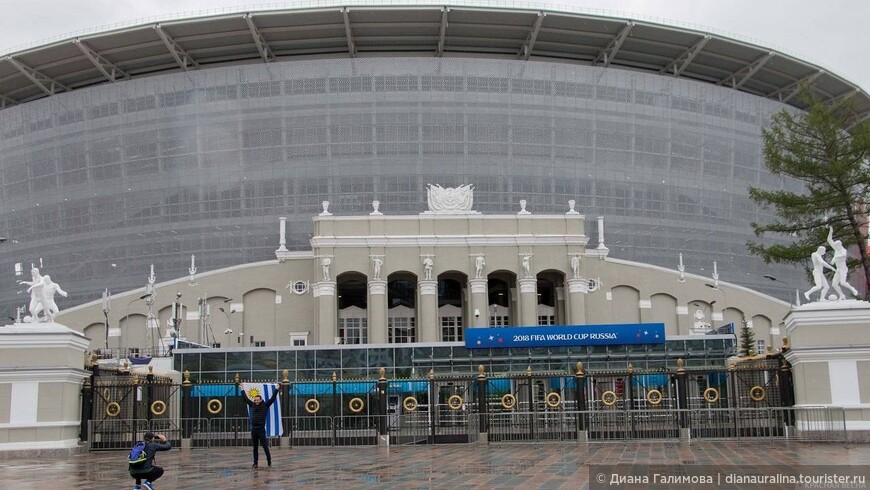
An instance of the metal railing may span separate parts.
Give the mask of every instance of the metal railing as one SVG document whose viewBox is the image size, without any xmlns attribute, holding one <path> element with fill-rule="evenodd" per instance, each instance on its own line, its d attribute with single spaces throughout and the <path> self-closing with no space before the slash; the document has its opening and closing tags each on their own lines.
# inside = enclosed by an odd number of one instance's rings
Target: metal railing
<svg viewBox="0 0 870 490">
<path fill-rule="evenodd" d="M 631 410 L 619 409 L 584 411 L 553 410 L 534 412 L 509 411 L 484 415 L 488 444 L 519 443 L 650 440 L 678 440 L 683 435 L 695 439 L 738 439 L 742 440 L 781 439 L 821 442 L 845 442 L 847 437 L 844 408 L 808 407 L 777 408 L 717 408 L 674 410 Z M 403 445 L 479 442 L 481 433 L 480 414 L 458 411 L 445 421 L 425 410 L 403 414 L 293 417 L 285 418 L 283 436 L 270 438 L 270 445 L 295 447 L 318 446 L 373 446 L 385 443 Z M 128 449 L 148 431 L 165 435 L 175 447 L 180 445 L 183 434 L 188 434 L 193 448 L 250 446 L 250 430 L 248 417 L 182 419 L 177 423 L 170 419 L 144 420 L 91 421 L 89 425 L 89 450 Z"/>
<path fill-rule="evenodd" d="M 173 419 L 154 419 L 150 420 L 142 419 L 120 419 L 116 420 L 104 420 L 100 421 L 92 420 L 88 422 L 88 447 L 89 451 L 130 449 L 134 444 L 142 439 L 145 433 L 151 432 L 157 434 L 164 435 L 173 447 L 180 447 L 182 436 L 182 429 Z"/>
</svg>

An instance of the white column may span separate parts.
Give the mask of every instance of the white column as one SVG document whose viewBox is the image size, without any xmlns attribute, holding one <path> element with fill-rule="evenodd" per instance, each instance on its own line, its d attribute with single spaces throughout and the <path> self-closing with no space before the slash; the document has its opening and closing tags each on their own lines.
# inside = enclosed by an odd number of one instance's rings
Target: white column
<svg viewBox="0 0 870 490">
<path fill-rule="evenodd" d="M 602 216 L 597 217 L 598 229 L 598 244 L 597 249 L 608 249 L 605 245 L 604 238 L 604 217 Z"/>
<path fill-rule="evenodd" d="M 569 308 L 568 317 L 568 322 L 572 325 L 581 325 L 586 324 L 585 309 L 585 298 L 588 291 L 588 282 L 584 279 L 576 278 L 567 280 L 569 296 L 568 303 Z"/>
<path fill-rule="evenodd" d="M 368 337 L 369 343 L 376 344 L 380 344 L 387 343 L 387 281 L 382 279 L 373 279 L 368 281 L 368 290 L 369 294 L 368 305 Z"/>
<path fill-rule="evenodd" d="M 488 326 L 489 317 L 488 310 L 487 278 L 482 278 L 478 279 L 469 279 L 469 288 L 471 292 L 472 317 L 471 322 L 471 327 L 484 327 Z"/>
<path fill-rule="evenodd" d="M 287 251 L 286 244 L 286 217 L 279 217 L 279 247 L 276 251 L 281 252 Z"/>
<path fill-rule="evenodd" d="M 317 303 L 318 313 L 318 331 L 315 337 L 317 345 L 333 345 L 337 336 L 336 293 L 336 282 L 332 281 L 322 281 L 314 284 L 313 295 Z"/>
<path fill-rule="evenodd" d="M 422 280 L 418 282 L 420 294 L 419 321 L 417 339 L 420 342 L 436 342 L 440 340 L 439 330 L 438 307 L 438 284 L 436 280 Z"/>
<path fill-rule="evenodd" d="M 537 278 L 524 278 L 518 280 L 520 292 L 520 321 L 522 326 L 535 326 L 538 324 L 537 319 L 537 291 L 536 287 L 537 283 Z"/>
</svg>

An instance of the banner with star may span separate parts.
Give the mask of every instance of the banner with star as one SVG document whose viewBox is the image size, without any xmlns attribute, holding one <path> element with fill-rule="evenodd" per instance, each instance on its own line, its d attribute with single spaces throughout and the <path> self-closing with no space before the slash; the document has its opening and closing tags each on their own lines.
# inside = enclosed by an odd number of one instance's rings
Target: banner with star
<svg viewBox="0 0 870 490">
<path fill-rule="evenodd" d="M 639 324 L 578 325 L 564 326 L 509 327 L 489 328 L 465 328 L 465 346 L 469 349 L 492 348 L 541 347 L 595 345 L 652 344 L 665 343 L 665 323 L 641 323 Z"/>
<path fill-rule="evenodd" d="M 277 437 L 282 435 L 283 429 L 281 411 L 280 394 L 272 404 L 267 411 L 266 422 L 266 435 L 269 437 Z M 241 388 L 247 395 L 250 400 L 253 400 L 256 396 L 260 396 L 264 402 L 270 399 L 276 390 L 275 386 L 270 383 L 242 383 Z M 248 417 L 251 418 L 251 410 L 248 406 Z"/>
</svg>

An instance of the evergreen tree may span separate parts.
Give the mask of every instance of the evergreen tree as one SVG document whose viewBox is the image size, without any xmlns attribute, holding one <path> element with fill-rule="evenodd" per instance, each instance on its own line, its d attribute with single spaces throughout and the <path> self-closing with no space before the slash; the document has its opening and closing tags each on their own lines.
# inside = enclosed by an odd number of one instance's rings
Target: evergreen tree
<svg viewBox="0 0 870 490">
<path fill-rule="evenodd" d="M 747 357 L 755 355 L 756 341 L 754 332 L 749 326 L 747 320 L 743 319 L 740 334 L 740 344 L 738 354 L 741 357 Z"/>
<path fill-rule="evenodd" d="M 762 257 L 765 262 L 802 264 L 809 269 L 810 257 L 817 247 L 825 244 L 828 228 L 833 227 L 835 237 L 851 250 L 858 249 L 858 258 L 850 257 L 849 270 L 863 269 L 866 295 L 870 300 L 870 262 L 866 248 L 867 238 L 866 224 L 870 194 L 870 121 L 857 122 L 849 99 L 827 104 L 805 95 L 803 99 L 808 108 L 802 113 L 784 109 L 773 115 L 770 127 L 762 129 L 765 164 L 773 175 L 792 177 L 803 183 L 803 193 L 786 190 L 768 190 L 750 187 L 750 197 L 764 208 L 772 208 L 780 219 L 765 224 L 751 223 L 757 237 L 768 233 L 793 238 L 792 244 L 765 245 L 754 241 L 746 243 L 749 251 Z"/>
</svg>

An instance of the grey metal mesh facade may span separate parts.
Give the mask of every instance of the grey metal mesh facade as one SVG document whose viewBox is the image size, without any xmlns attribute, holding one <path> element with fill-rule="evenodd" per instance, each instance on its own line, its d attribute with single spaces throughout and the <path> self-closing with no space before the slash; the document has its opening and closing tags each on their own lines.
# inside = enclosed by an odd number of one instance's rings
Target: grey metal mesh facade
<svg viewBox="0 0 870 490">
<path fill-rule="evenodd" d="M 605 216 L 606 243 L 615 257 L 674 268 L 682 251 L 688 272 L 709 275 L 716 259 L 722 279 L 788 299 L 794 295 L 777 286 L 802 284 L 803 274 L 789 267 L 767 266 L 744 250 L 752 234 L 749 223 L 769 219 L 748 197 L 747 186 L 799 189 L 799 184 L 770 175 L 763 166 L 760 130 L 782 103 L 710 84 L 620 69 L 553 63 L 482 59 L 391 57 L 387 58 L 315 60 L 206 68 L 191 73 L 174 73 L 82 89 L 0 111 L 0 167 L 2 174 L 0 225 L 11 240 L 0 251 L 0 270 L 10 278 L 14 262 L 43 262 L 47 271 L 71 294 L 60 307 L 98 299 L 104 287 L 116 291 L 141 287 L 152 262 L 161 281 L 186 275 L 192 253 L 201 272 L 275 257 L 279 216 L 288 216 L 288 249 L 307 250 L 312 218 L 329 199 L 333 214 L 367 214 L 376 198 L 385 214 L 415 214 L 425 210 L 425 184 L 475 184 L 475 209 L 488 214 L 516 212 L 521 198 L 533 213 L 564 213 L 568 199 L 577 199 L 577 210 L 588 216 L 587 233 L 595 244 L 595 216 Z M 7 316 L 25 299 L 9 286 L 0 292 L 0 307 Z M 761 274 L 774 274 L 782 283 L 766 281 Z"/>
</svg>

